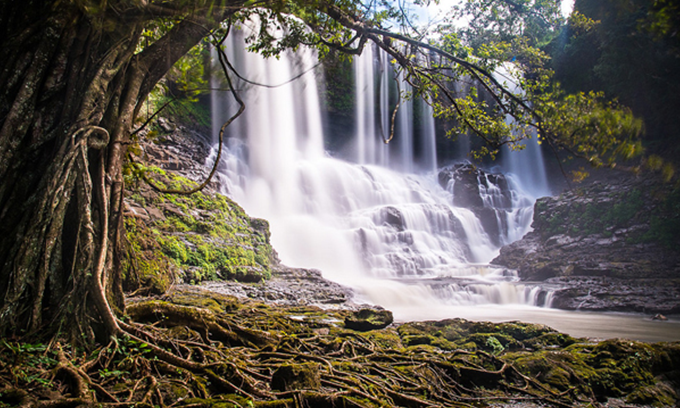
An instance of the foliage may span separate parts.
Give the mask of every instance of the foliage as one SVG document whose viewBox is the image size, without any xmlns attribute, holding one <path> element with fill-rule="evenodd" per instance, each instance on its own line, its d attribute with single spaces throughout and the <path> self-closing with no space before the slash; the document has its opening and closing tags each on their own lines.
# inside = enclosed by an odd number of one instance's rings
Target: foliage
<svg viewBox="0 0 680 408">
<path fill-rule="evenodd" d="M 549 47 L 553 59 L 550 65 L 556 72 L 556 78 L 568 92 L 605 91 L 609 98 L 614 98 L 631 109 L 632 113 L 643 119 L 646 137 L 646 144 L 652 151 L 672 162 L 676 162 L 676 144 L 671 142 L 680 124 L 675 113 L 676 107 L 680 105 L 680 71 L 678 61 L 680 57 L 680 45 L 675 34 L 680 26 L 677 16 L 677 6 L 674 2 L 658 1 L 636 1 L 624 2 L 616 0 L 599 1 L 587 0 L 576 0 L 574 11 L 562 33 Z"/>
<path fill-rule="evenodd" d="M 458 20 L 469 22 L 459 30 L 461 37 L 474 49 L 502 44 L 508 44 L 518 37 L 525 37 L 533 47 L 540 47 L 548 43 L 555 36 L 563 22 L 560 12 L 560 2 L 551 0 L 487 1 L 469 0 L 455 6 L 449 19 L 452 25 Z"/>
</svg>

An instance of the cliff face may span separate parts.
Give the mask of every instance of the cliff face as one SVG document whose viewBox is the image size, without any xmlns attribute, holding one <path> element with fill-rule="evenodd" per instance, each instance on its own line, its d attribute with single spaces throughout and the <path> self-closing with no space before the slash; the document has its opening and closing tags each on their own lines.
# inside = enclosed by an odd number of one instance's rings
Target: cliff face
<svg viewBox="0 0 680 408">
<path fill-rule="evenodd" d="M 228 198 L 215 192 L 214 183 L 201 191 L 190 195 L 166 193 L 151 187 L 187 191 L 195 187 L 208 176 L 203 164 L 210 148 L 200 137 L 182 126 L 173 126 L 161 117 L 158 128 L 159 136 L 155 141 L 140 142 L 138 151 L 133 151 L 134 163 L 130 165 L 126 184 L 128 188 L 124 202 L 128 258 L 125 264 L 127 290 L 135 289 L 139 286 L 151 293 L 161 294 L 173 283 L 197 283 L 202 281 L 219 279 L 255 282 L 270 278 L 272 267 L 277 264 L 276 256 L 269 242 L 269 227 L 267 221 L 249 217 L 240 206 Z"/>
<path fill-rule="evenodd" d="M 619 177 L 605 181 L 599 181 L 564 193 L 558 197 L 541 198 L 535 203 L 532 231 L 516 242 L 501 249 L 500 255 L 491 263 L 517 270 L 524 281 L 540 281 L 557 289 L 552 306 L 565 309 L 618 310 L 671 313 L 680 311 L 680 248 L 677 231 L 679 226 L 678 189 L 650 178 Z"/>
<path fill-rule="evenodd" d="M 209 141 L 204 136 L 206 129 L 193 130 L 166 118 L 159 118 L 154 124 L 155 137 L 146 137 L 132 153 L 135 164 L 131 164 L 126 178 L 127 194 L 124 201 L 128 256 L 123 265 L 126 271 L 125 290 L 139 294 L 163 294 L 174 284 L 197 284 L 202 282 L 213 291 L 245 298 L 254 298 L 287 305 L 311 304 L 355 306 L 350 301 L 351 291 L 341 285 L 325 280 L 318 271 L 287 267 L 279 262 L 277 255 L 269 240 L 269 223 L 265 220 L 251 217 L 235 202 L 219 193 L 219 181 L 216 176 L 201 192 L 189 195 L 181 195 L 158 192 L 142 179 L 142 174 L 158 187 L 187 190 L 196 186 L 207 178 L 206 156 L 211 160 Z"/>
</svg>

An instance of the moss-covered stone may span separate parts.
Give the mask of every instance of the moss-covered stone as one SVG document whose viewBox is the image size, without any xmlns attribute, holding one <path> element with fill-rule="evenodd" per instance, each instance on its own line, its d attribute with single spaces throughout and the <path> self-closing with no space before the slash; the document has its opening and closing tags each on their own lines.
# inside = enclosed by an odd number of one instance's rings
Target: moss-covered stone
<svg viewBox="0 0 680 408">
<path fill-rule="evenodd" d="M 301 364 L 288 364 L 282 365 L 272 374 L 271 387 L 272 389 L 280 391 L 305 390 L 317 390 L 321 387 L 320 380 L 319 366 L 315 363 L 303 363 Z"/>
<path fill-rule="evenodd" d="M 578 340 L 564 333 L 550 332 L 529 339 L 525 339 L 524 344 L 530 347 L 535 349 L 552 348 L 559 348 L 568 346 L 575 343 Z"/>
<path fill-rule="evenodd" d="M 404 348 L 402 340 L 396 331 L 392 330 L 375 330 L 373 331 L 369 331 L 364 334 L 364 336 L 378 346 L 382 348 L 388 348 L 394 350 L 400 350 Z"/>
<path fill-rule="evenodd" d="M 641 404 L 650 405 L 658 407 L 669 407 L 674 405 L 677 398 L 675 391 L 670 387 L 664 384 L 658 384 L 654 385 L 639 387 L 636 389 L 626 397 L 626 402 L 634 404 Z"/>
<path fill-rule="evenodd" d="M 128 251 L 123 263 L 125 289 L 129 291 L 142 288 L 142 294 L 161 295 L 165 293 L 176 280 L 179 271 L 176 264 L 162 252 L 159 242 L 154 239 L 152 231 L 142 220 L 134 217 L 126 217 L 125 221 L 127 237 Z"/>
<path fill-rule="evenodd" d="M 391 311 L 387 310 L 362 309 L 345 318 L 344 323 L 347 328 L 360 331 L 367 331 L 385 328 L 393 322 L 393 316 Z"/>
<path fill-rule="evenodd" d="M 506 349 L 516 349 L 520 348 L 520 343 L 510 336 L 502 333 L 475 333 L 468 336 L 465 340 L 474 342 L 478 348 L 498 354 Z"/>
<path fill-rule="evenodd" d="M 247 282 L 257 282 L 271 277 L 271 266 L 276 260 L 269 241 L 269 229 L 267 221 L 248 217 L 241 207 L 228 198 L 218 194 L 200 191 L 190 195 L 182 195 L 158 193 L 140 184 L 137 190 L 129 196 L 126 222 L 127 238 L 130 255 L 127 265 L 129 280 L 149 289 L 147 293 L 162 294 L 177 280 L 193 283 L 208 280 L 226 279 Z M 168 173 L 156 167 L 145 168 L 146 175 L 152 178 L 154 183 L 166 188 L 185 190 L 195 187 L 196 183 L 182 177 Z"/>
<path fill-rule="evenodd" d="M 432 343 L 435 337 L 428 335 L 407 335 L 402 338 L 402 340 L 407 346 L 422 345 L 428 345 Z"/>
</svg>

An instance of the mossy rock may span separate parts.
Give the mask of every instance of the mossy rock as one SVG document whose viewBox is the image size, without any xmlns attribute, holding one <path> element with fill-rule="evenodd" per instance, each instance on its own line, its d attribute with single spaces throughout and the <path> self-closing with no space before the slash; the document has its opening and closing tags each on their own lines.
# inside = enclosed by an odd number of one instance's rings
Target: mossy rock
<svg viewBox="0 0 680 408">
<path fill-rule="evenodd" d="M 562 351 L 533 351 L 535 352 L 521 351 L 523 352 L 510 353 L 505 356 L 521 372 L 551 386 L 560 391 L 564 391 L 572 387 L 583 387 L 588 388 L 588 384 L 596 382 L 599 377 L 595 370 L 584 362 L 577 353 L 573 353 Z"/>
<path fill-rule="evenodd" d="M 558 333 L 551 328 L 545 325 L 516 322 L 508 322 L 506 323 L 501 323 L 497 325 L 497 329 L 499 332 L 507 335 L 518 341 L 523 341 L 552 333 Z"/>
<path fill-rule="evenodd" d="M 428 345 L 432 344 L 434 340 L 435 340 L 433 336 L 427 335 L 408 335 L 403 337 L 402 336 L 402 340 L 407 346 L 424 345 Z"/>
<path fill-rule="evenodd" d="M 457 342 L 454 344 L 458 347 L 455 347 L 462 350 L 472 351 L 475 351 L 479 348 L 475 342 L 470 341 L 468 342 Z"/>
<path fill-rule="evenodd" d="M 299 364 L 286 364 L 282 365 L 272 374 L 271 387 L 274 390 L 282 391 L 305 390 L 317 390 L 321 388 L 319 367 L 317 363 L 303 363 Z"/>
<path fill-rule="evenodd" d="M 194 289 L 193 287 L 185 285 L 167 293 L 165 298 L 175 304 L 179 305 L 196 307 L 209 310 L 217 315 L 233 312 L 241 308 L 241 303 L 237 297 L 204 290 Z"/>
<path fill-rule="evenodd" d="M 576 343 L 576 339 L 566 334 L 562 333 L 554 332 L 549 332 L 536 337 L 528 339 L 523 342 L 526 346 L 536 349 L 551 348 L 563 348 Z"/>
<path fill-rule="evenodd" d="M 152 269 L 152 274 L 159 274 L 163 269 L 161 263 L 173 265 L 178 272 L 174 275 L 179 280 L 190 283 L 212 280 L 235 280 L 243 282 L 257 282 L 271 277 L 271 267 L 277 260 L 269 241 L 269 225 L 267 221 L 248 217 L 240 206 L 228 198 L 218 194 L 207 192 L 199 192 L 186 196 L 157 193 L 141 188 L 129 197 L 137 207 L 142 207 L 150 217 L 137 218 L 133 216 L 126 217 L 127 238 L 131 245 L 132 259 L 143 259 L 142 269 Z M 147 175 L 155 179 L 157 184 L 172 188 L 187 189 L 197 186 L 193 181 L 168 173 L 156 167 L 147 167 Z M 169 286 L 166 279 L 150 280 L 154 294 L 160 294 Z M 133 262 L 129 262 L 134 268 L 141 269 Z"/>
<path fill-rule="evenodd" d="M 654 351 L 654 357 L 652 361 L 652 371 L 654 375 L 662 372 L 666 372 L 680 369 L 680 342 L 676 342 L 674 343 L 658 343 L 651 345 L 651 346 Z"/>
<path fill-rule="evenodd" d="M 674 405 L 677 397 L 675 392 L 672 388 L 665 384 L 658 384 L 654 385 L 639 387 L 627 396 L 626 401 L 632 404 L 638 404 L 651 405 L 657 407 L 668 407 Z"/>
<path fill-rule="evenodd" d="M 366 332 L 365 337 L 377 345 L 382 348 L 386 348 L 395 350 L 399 350 L 405 348 L 401 338 L 395 330 L 377 330 L 373 331 Z"/>
<path fill-rule="evenodd" d="M 467 337 L 467 340 L 475 343 L 478 348 L 498 354 L 500 352 L 506 349 L 518 349 L 522 347 L 518 341 L 507 335 L 500 333 L 474 333 Z"/>
<path fill-rule="evenodd" d="M 571 377 L 570 373 L 563 368 L 557 366 L 553 366 L 548 372 L 539 377 L 541 381 L 561 391 L 565 391 L 571 387 Z"/>
<path fill-rule="evenodd" d="M 139 294 L 146 295 L 164 295 L 177 280 L 178 270 L 174 262 L 162 252 L 159 244 L 153 237 L 152 231 L 140 220 L 129 216 L 125 221 L 127 233 L 126 235 L 128 251 L 123 261 L 124 281 L 124 290 L 129 291 L 135 291 Z"/>
<path fill-rule="evenodd" d="M 264 279 L 268 279 L 270 275 L 263 268 L 255 266 L 243 266 L 239 267 L 235 267 L 223 270 L 223 275 L 226 279 L 240 282 L 245 283 L 255 283 L 263 281 Z"/>
<path fill-rule="evenodd" d="M 382 329 L 390 325 L 393 321 L 393 315 L 391 311 L 387 310 L 362 309 L 345 318 L 344 323 L 346 328 L 359 331 L 366 331 Z"/>
</svg>

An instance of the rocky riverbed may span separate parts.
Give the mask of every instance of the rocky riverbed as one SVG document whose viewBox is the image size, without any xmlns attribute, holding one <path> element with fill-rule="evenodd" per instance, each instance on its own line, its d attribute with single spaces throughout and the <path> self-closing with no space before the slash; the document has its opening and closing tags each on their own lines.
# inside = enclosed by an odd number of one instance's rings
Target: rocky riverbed
<svg viewBox="0 0 680 408">
<path fill-rule="evenodd" d="M 320 306 L 327 309 L 340 308 L 352 309 L 360 307 L 352 302 L 352 293 L 351 289 L 323 278 L 321 272 L 313 269 L 291 268 L 284 265 L 277 265 L 272 272 L 271 278 L 256 284 L 246 284 L 234 281 L 216 282 L 206 282 L 202 286 L 211 291 L 238 297 L 265 301 L 276 305 L 289 306 Z"/>
<path fill-rule="evenodd" d="M 559 196 L 541 198 L 535 203 L 532 230 L 521 239 L 501 249 L 500 255 L 491 263 L 517 270 L 522 280 L 540 283 L 556 290 L 552 306 L 557 308 L 599 311 L 631 311 L 649 313 L 680 313 L 680 258 L 678 237 L 675 233 L 678 218 L 676 188 L 649 175 L 638 177 L 631 175 L 618 175 L 603 181 L 597 181 L 565 192 Z"/>
</svg>

